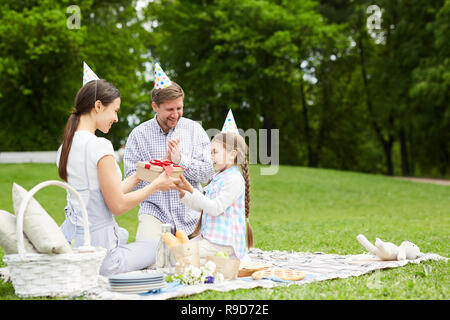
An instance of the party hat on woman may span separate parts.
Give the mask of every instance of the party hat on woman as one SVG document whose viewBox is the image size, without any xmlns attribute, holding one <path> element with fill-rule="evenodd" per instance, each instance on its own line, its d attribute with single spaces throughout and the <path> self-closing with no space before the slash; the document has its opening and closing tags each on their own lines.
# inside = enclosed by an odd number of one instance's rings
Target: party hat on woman
<svg viewBox="0 0 450 320">
<path fill-rule="evenodd" d="M 168 87 L 170 84 L 171 86 L 171 81 L 163 70 L 158 62 L 156 62 L 154 68 L 154 88 L 156 89 L 160 89 Z"/>
<path fill-rule="evenodd" d="M 234 119 L 233 114 L 231 109 L 230 108 L 222 129 L 222 132 L 230 132 L 239 133 L 238 130 L 237 126 Z"/>
<path fill-rule="evenodd" d="M 84 61 L 83 63 L 83 86 L 88 82 L 94 80 L 99 80 L 99 78 Z"/>
</svg>

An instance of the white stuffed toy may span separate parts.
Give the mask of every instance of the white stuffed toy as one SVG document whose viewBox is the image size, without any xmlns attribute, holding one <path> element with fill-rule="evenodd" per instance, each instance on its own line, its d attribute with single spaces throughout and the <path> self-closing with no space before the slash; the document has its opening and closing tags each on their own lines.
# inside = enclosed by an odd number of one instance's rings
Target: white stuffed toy
<svg viewBox="0 0 450 320">
<path fill-rule="evenodd" d="M 411 242 L 407 241 L 402 242 L 401 246 L 397 246 L 392 243 L 388 242 L 384 242 L 376 237 L 375 245 L 369 242 L 365 236 L 361 234 L 357 235 L 357 239 L 363 246 L 367 250 L 372 254 L 376 256 L 382 260 L 403 260 L 407 259 L 412 260 L 419 258 L 423 255 L 420 250 L 416 245 Z"/>
</svg>

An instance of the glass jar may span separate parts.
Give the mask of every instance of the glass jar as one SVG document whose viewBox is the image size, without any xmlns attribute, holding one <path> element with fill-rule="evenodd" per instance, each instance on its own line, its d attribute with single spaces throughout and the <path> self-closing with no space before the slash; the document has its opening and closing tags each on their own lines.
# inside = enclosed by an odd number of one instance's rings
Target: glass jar
<svg viewBox="0 0 450 320">
<path fill-rule="evenodd" d="M 167 246 L 163 240 L 163 237 L 164 233 L 168 232 L 170 233 L 172 228 L 172 224 L 161 224 L 161 230 L 160 239 L 158 244 L 156 262 L 156 266 L 158 269 L 162 269 L 161 271 L 169 274 L 173 273 L 173 266 L 170 260 L 170 252 Z"/>
</svg>

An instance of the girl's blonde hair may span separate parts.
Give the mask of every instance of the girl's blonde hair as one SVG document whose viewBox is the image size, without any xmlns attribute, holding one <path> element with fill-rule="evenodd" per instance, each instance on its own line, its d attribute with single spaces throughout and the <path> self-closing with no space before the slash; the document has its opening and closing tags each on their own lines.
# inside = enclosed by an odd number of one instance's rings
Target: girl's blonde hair
<svg viewBox="0 0 450 320">
<path fill-rule="evenodd" d="M 224 148 L 228 151 L 235 150 L 237 154 L 235 160 L 235 165 L 240 165 L 243 177 L 245 181 L 245 210 L 247 237 L 247 247 L 252 249 L 253 245 L 253 234 L 252 229 L 249 222 L 250 206 L 250 181 L 248 163 L 247 155 L 248 153 L 248 148 L 246 143 L 244 139 L 241 135 L 237 133 L 228 132 L 224 133 L 222 132 L 217 134 L 213 137 L 212 142 L 222 142 Z M 203 212 L 202 210 L 201 215 L 196 227 L 196 230 L 194 231 L 192 236 L 198 235 L 200 232 L 201 223 Z"/>
</svg>

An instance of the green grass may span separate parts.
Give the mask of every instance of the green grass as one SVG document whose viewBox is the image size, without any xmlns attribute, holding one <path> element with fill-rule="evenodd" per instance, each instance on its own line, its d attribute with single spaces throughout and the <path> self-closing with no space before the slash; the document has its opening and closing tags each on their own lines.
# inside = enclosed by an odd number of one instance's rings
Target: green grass
<svg viewBox="0 0 450 320">
<path fill-rule="evenodd" d="M 356 234 L 363 233 L 372 242 L 376 237 L 398 244 L 408 239 L 418 245 L 423 252 L 431 252 L 449 257 L 450 187 L 438 185 L 412 182 L 375 175 L 321 169 L 281 166 L 278 174 L 271 176 L 260 176 L 260 166 L 251 166 L 251 210 L 250 219 L 255 238 L 255 246 L 264 250 L 286 250 L 333 253 L 338 254 L 357 254 L 366 252 L 356 240 Z M 399 268 L 379 271 L 364 276 L 270 289 L 237 290 L 228 292 L 207 291 L 197 295 L 186 297 L 186 299 L 246 299 L 250 300 L 269 299 L 449 299 L 449 275 L 447 263 L 430 261 L 418 265 L 412 264 Z M 12 212 L 11 186 L 14 181 L 29 189 L 41 181 L 58 178 L 55 165 L 31 164 L 10 165 L 2 164 L 0 168 L 0 208 Z M 35 196 L 60 225 L 64 219 L 65 190 L 55 187 L 49 187 L 38 192 Z M 118 224 L 130 231 L 130 241 L 134 240 L 137 224 L 137 208 L 117 218 Z M 1 283 L 0 288 L 0 298 L 5 299 L 16 299 L 12 285 Z"/>
</svg>

